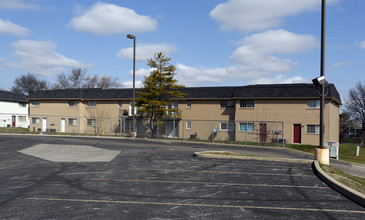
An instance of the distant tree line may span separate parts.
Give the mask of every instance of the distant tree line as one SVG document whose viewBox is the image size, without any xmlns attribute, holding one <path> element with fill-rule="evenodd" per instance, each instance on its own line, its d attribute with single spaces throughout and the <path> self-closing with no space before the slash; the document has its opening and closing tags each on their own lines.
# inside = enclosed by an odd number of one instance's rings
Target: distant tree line
<svg viewBox="0 0 365 220">
<path fill-rule="evenodd" d="M 30 73 L 21 76 L 15 79 L 12 86 L 11 91 L 17 93 L 27 95 L 32 92 L 36 92 L 41 90 L 56 89 L 86 88 L 100 88 L 104 89 L 117 88 L 122 86 L 118 81 L 118 79 L 107 75 L 97 76 L 98 75 L 91 76 L 87 75 L 87 68 L 73 68 L 71 72 L 67 74 L 63 73 L 58 74 L 56 82 L 52 85 L 46 81 L 38 79 L 34 74 Z"/>
</svg>

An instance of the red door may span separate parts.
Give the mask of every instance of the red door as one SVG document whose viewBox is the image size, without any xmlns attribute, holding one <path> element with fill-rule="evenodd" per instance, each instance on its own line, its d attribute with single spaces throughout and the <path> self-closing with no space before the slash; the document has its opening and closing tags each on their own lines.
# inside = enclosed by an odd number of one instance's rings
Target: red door
<svg viewBox="0 0 365 220">
<path fill-rule="evenodd" d="M 301 124 L 295 124 L 294 127 L 294 143 L 301 143 Z"/>
<path fill-rule="evenodd" d="M 16 116 L 12 116 L 12 127 L 16 127 Z"/>
<path fill-rule="evenodd" d="M 266 136 L 267 138 L 266 134 L 267 136 L 266 131 L 267 133 L 266 127 L 266 123 L 260 123 L 260 143 L 266 143 Z"/>
</svg>

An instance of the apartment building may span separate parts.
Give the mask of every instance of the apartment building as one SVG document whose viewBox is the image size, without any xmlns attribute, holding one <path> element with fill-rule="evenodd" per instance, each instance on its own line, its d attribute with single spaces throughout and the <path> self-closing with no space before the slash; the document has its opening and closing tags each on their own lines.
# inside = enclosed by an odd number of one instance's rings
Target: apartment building
<svg viewBox="0 0 365 220">
<path fill-rule="evenodd" d="M 19 127 L 28 128 L 29 124 L 28 113 L 28 101 L 26 96 L 24 95 L 19 94 L 7 91 L 0 90 L 0 127 Z"/>
<path fill-rule="evenodd" d="M 283 141 L 282 136 L 286 143 L 311 144 L 316 145 L 319 141 L 319 97 L 316 86 L 309 84 L 270 84 L 266 85 L 232 86 L 226 87 L 188 87 L 180 89 L 186 96 L 180 99 L 175 99 L 171 105 L 178 108 L 179 117 L 170 118 L 165 120 L 165 124 L 159 128 L 165 137 L 190 138 L 236 141 L 251 141 L 264 143 L 274 141 L 275 136 Z M 50 90 L 29 94 L 31 123 L 29 128 L 34 131 L 52 132 L 110 134 L 120 134 L 122 130 L 121 118 L 130 121 L 131 109 L 132 89 L 64 89 L 60 90 Z M 339 142 L 339 109 L 341 105 L 341 100 L 339 94 L 334 85 L 330 84 L 326 91 L 325 104 L 324 133 L 325 141 L 334 142 Z M 141 123 L 138 127 L 137 136 L 144 134 L 148 128 Z"/>
</svg>

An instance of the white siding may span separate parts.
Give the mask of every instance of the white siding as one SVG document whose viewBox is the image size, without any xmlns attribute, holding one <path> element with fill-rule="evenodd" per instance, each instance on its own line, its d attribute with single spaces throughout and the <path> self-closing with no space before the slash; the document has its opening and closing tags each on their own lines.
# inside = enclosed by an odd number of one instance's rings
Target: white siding
<svg viewBox="0 0 365 220">
<path fill-rule="evenodd" d="M 15 119 L 15 126 L 17 127 L 21 127 L 28 128 L 29 124 L 28 111 L 28 103 L 27 103 L 24 108 L 22 105 L 19 105 L 19 102 L 15 101 L 14 102 L 6 101 L 0 101 L 0 127 L 12 127 L 13 123 L 13 115 Z M 18 116 L 24 116 L 26 117 L 24 122 L 24 117 L 20 117 L 21 119 L 20 121 Z"/>
</svg>

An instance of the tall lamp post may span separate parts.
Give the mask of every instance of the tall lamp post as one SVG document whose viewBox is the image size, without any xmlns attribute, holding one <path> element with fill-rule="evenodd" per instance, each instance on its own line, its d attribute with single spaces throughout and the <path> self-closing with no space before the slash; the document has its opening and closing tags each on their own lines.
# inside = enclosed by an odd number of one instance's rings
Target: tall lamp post
<svg viewBox="0 0 365 220">
<path fill-rule="evenodd" d="M 315 149 L 315 160 L 318 160 L 318 162 L 327 165 L 329 165 L 329 149 L 326 149 L 324 145 L 324 115 L 325 99 L 326 93 L 325 95 L 325 90 L 327 86 L 328 82 L 325 78 L 325 28 L 326 4 L 326 0 L 322 0 L 321 23 L 321 47 L 320 70 L 320 75 L 319 77 L 312 80 L 313 82 L 317 87 L 317 91 L 320 96 L 320 129 L 319 144 L 318 148 Z M 320 88 L 320 91 L 318 91 L 318 88 Z"/>
<path fill-rule="evenodd" d="M 326 0 L 322 0 L 322 4 L 321 23 L 321 62 L 320 66 L 321 66 L 320 72 L 320 76 L 323 77 L 325 76 L 325 28 L 326 8 Z M 326 83 L 321 84 L 321 91 L 320 110 L 320 139 L 319 148 L 324 149 L 324 113 L 325 95 L 325 91 Z"/>
<path fill-rule="evenodd" d="M 128 34 L 126 38 L 133 39 L 133 93 L 132 108 L 133 130 L 133 138 L 136 134 L 135 125 L 136 124 L 135 121 L 135 61 L 136 41 L 136 37 L 134 35 Z"/>
</svg>

